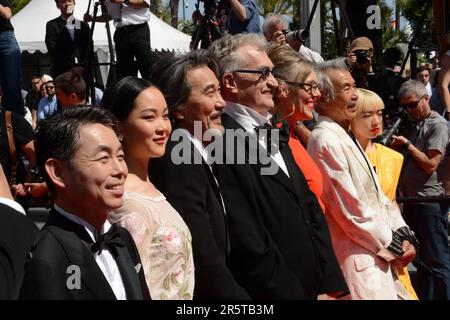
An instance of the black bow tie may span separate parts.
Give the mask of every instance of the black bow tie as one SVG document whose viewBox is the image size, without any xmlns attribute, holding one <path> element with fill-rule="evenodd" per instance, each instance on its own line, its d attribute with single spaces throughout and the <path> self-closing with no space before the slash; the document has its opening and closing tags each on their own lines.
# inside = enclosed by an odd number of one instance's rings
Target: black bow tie
<svg viewBox="0 0 450 320">
<path fill-rule="evenodd" d="M 117 226 L 116 224 L 113 224 L 109 231 L 103 234 L 99 235 L 98 234 L 97 230 L 95 230 L 94 235 L 96 242 L 91 246 L 91 250 L 94 254 L 97 250 L 99 255 L 103 249 L 110 248 L 114 246 L 125 246 L 124 242 L 123 241 L 120 237 Z"/>
<path fill-rule="evenodd" d="M 255 130 L 257 134 L 258 138 L 260 135 L 260 130 L 262 129 L 266 130 L 267 135 L 267 151 L 269 155 L 272 151 L 274 145 L 272 139 L 271 141 L 272 136 L 272 132 L 275 130 L 278 131 L 278 146 L 277 150 L 280 149 L 286 145 L 287 145 L 289 138 L 289 128 L 286 122 L 281 122 L 281 127 L 275 126 L 269 123 L 265 123 L 264 125 L 256 126 L 255 125 Z"/>
</svg>

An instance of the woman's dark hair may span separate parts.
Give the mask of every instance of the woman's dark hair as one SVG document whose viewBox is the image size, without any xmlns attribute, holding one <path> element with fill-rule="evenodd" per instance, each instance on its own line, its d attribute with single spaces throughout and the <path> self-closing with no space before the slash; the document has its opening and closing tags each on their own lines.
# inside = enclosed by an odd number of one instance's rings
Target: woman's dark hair
<svg viewBox="0 0 450 320">
<path fill-rule="evenodd" d="M 136 97 L 143 91 L 154 86 L 150 81 L 132 76 L 128 76 L 119 80 L 111 86 L 108 87 L 103 96 L 101 104 L 102 107 L 108 110 L 116 116 L 120 121 L 124 121 L 127 119 L 133 108 Z"/>
</svg>

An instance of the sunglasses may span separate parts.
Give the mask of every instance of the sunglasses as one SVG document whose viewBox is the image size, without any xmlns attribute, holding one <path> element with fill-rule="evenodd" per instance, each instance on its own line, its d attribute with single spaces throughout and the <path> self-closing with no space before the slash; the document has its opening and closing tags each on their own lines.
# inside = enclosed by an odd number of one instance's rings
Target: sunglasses
<svg viewBox="0 0 450 320">
<path fill-rule="evenodd" d="M 409 109 L 413 109 L 417 108 L 417 107 L 420 102 L 425 96 L 426 95 L 424 95 L 420 97 L 419 100 L 407 103 L 408 104 L 401 104 L 400 107 L 402 108 Z"/>
<path fill-rule="evenodd" d="M 265 80 L 271 75 L 273 75 L 273 69 L 272 69 L 268 67 L 263 67 L 263 68 L 255 70 L 248 70 L 240 69 L 232 71 L 232 72 L 243 73 L 247 73 L 260 74 L 263 79 Z"/>
</svg>

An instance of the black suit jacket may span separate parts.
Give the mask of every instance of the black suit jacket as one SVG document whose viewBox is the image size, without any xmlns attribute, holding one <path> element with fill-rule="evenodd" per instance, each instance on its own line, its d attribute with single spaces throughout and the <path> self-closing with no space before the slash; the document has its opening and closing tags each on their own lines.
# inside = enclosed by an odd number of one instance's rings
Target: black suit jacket
<svg viewBox="0 0 450 320">
<path fill-rule="evenodd" d="M 235 156 L 239 150 L 246 150 L 245 164 L 226 164 L 217 166 L 216 175 L 223 192 L 227 212 L 229 217 L 231 252 L 230 261 L 231 269 L 236 278 L 254 299 L 315 299 L 319 293 L 346 291 L 348 290 L 333 250 L 325 217 L 314 195 L 310 190 L 304 176 L 295 163 L 292 153 L 287 144 L 279 147 L 289 173 L 289 178 L 280 167 L 275 175 L 261 175 L 262 163 L 251 164 L 249 156 L 249 141 L 238 140 L 233 151 Z M 238 123 L 225 113 L 221 120 L 226 129 L 243 129 Z M 225 156 L 229 150 L 225 149 Z"/>
<path fill-rule="evenodd" d="M 115 300 L 116 298 L 110 286 L 96 262 L 89 246 L 92 241 L 84 227 L 66 218 L 53 209 L 50 214 L 46 224 L 39 234 L 37 242 L 31 252 L 32 257 L 27 266 L 20 296 L 21 299 L 46 299 L 85 300 L 97 299 L 106 300 Z M 127 300 L 136 300 L 151 299 L 145 280 L 142 266 L 138 273 L 134 267 L 141 263 L 138 252 L 130 233 L 125 229 L 118 226 L 120 237 L 125 245 L 110 251 L 118 266 L 124 284 Z M 81 278 L 81 284 L 79 289 L 69 289 L 67 283 L 74 283 L 72 276 L 76 274 L 72 266 L 79 266 Z"/>
<path fill-rule="evenodd" d="M 53 64 L 52 67 L 52 72 L 54 77 L 68 71 L 73 67 L 77 65 L 83 65 L 85 61 L 86 55 L 88 48 L 88 43 L 91 42 L 89 26 L 83 21 L 77 21 L 80 22 L 79 27 L 75 26 L 75 35 L 73 41 L 66 27 L 66 23 L 61 16 L 59 17 L 47 22 L 46 29 L 45 42 Z M 74 62 L 76 57 L 78 63 Z"/>
<path fill-rule="evenodd" d="M 190 230 L 193 242 L 193 250 L 195 269 L 195 280 L 194 299 L 250 299 L 245 291 L 235 280 L 228 268 L 229 241 L 226 217 L 224 213 L 220 198 L 218 186 L 208 165 L 204 163 L 201 156 L 190 142 L 185 144 L 186 149 L 181 151 L 181 156 L 186 156 L 189 164 L 175 165 L 171 158 L 172 151 L 177 143 L 169 140 L 165 154 L 162 158 L 150 160 L 149 175 L 151 180 L 183 218 Z M 195 157 L 198 164 L 194 164 Z M 191 152 L 187 154 L 182 151 Z"/>
<path fill-rule="evenodd" d="M 27 255 L 37 236 L 38 229 L 32 221 L 21 213 L 4 204 L 0 204 L 0 300 L 9 299 L 18 299 L 20 288 L 22 283 Z"/>
</svg>

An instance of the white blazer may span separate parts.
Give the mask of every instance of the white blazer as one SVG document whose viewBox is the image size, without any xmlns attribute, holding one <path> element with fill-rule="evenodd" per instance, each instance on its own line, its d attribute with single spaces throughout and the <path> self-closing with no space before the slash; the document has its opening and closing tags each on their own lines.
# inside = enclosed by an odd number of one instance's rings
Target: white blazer
<svg viewBox="0 0 450 320">
<path fill-rule="evenodd" d="M 406 290 L 398 280 L 396 274 L 396 268 L 390 263 L 395 257 L 387 248 L 392 240 L 392 232 L 406 225 L 399 210 L 383 193 L 379 184 L 378 178 L 369 160 L 362 151 L 342 127 L 327 117 L 319 116 L 317 125 L 314 129 L 308 143 L 308 151 L 323 173 L 324 179 L 324 201 L 327 207 L 327 219 L 334 249 L 351 293 L 351 299 L 398 299 L 398 295 L 403 298 L 409 297 Z"/>
</svg>

